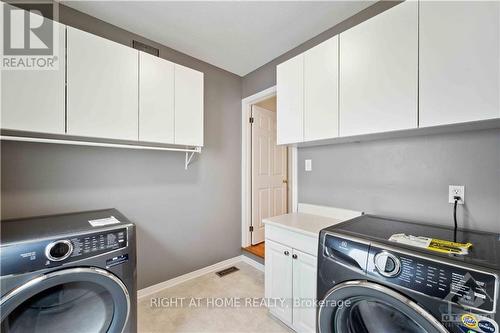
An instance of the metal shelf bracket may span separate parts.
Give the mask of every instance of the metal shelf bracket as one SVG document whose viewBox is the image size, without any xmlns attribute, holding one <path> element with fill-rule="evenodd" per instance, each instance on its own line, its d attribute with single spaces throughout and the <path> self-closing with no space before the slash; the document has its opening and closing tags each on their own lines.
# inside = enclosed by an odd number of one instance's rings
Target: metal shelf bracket
<svg viewBox="0 0 500 333">
<path fill-rule="evenodd" d="M 187 152 L 185 154 L 185 170 L 187 170 L 190 164 L 195 153 L 201 153 L 201 147 L 196 147 L 193 151 Z"/>
</svg>

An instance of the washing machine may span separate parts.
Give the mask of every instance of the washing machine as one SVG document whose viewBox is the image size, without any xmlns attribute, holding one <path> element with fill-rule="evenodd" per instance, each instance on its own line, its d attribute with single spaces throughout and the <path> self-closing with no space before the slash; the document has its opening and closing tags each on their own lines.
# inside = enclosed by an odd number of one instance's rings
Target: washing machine
<svg viewBox="0 0 500 333">
<path fill-rule="evenodd" d="M 325 229 L 321 231 L 319 240 L 317 294 L 319 303 L 317 321 L 318 331 L 322 333 L 398 333 L 403 332 L 418 333 L 494 333 L 499 332 L 500 315 L 497 311 L 500 263 L 500 234 L 463 230 L 456 231 L 457 241 L 473 243 L 468 255 L 451 255 L 389 241 L 391 235 L 400 233 L 446 240 L 454 240 L 455 229 L 369 215 L 359 217 Z"/>
<path fill-rule="evenodd" d="M 135 227 L 128 219 L 115 209 L 102 210 L 60 215 L 1 221 L 1 275 L 0 279 L 1 287 L 0 307 L 2 332 L 94 332 L 127 333 L 136 332 L 136 270 Z"/>
</svg>

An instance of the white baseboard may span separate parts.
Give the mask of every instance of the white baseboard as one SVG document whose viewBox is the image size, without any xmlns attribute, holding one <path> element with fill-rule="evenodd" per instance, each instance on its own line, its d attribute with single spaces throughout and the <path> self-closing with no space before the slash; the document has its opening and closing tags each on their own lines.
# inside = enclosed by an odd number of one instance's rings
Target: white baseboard
<svg viewBox="0 0 500 333">
<path fill-rule="evenodd" d="M 265 268 L 264 264 L 262 264 L 249 257 L 245 255 L 241 255 L 241 261 L 248 264 L 253 267 L 263 272 L 264 272 Z"/>
<path fill-rule="evenodd" d="M 243 262 L 250 265 L 255 268 L 261 271 L 264 271 L 264 265 L 261 264 L 250 258 L 243 255 L 240 255 L 214 264 L 197 270 L 177 277 L 142 289 L 138 290 L 137 295 L 138 299 L 143 298 L 160 291 L 190 280 L 209 273 L 214 272 L 235 264 L 239 262 Z"/>
</svg>

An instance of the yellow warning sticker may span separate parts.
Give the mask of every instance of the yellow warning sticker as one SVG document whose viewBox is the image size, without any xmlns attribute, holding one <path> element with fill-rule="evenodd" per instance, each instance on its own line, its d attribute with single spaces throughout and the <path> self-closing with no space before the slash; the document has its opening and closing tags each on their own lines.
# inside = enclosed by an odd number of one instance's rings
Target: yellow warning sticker
<svg viewBox="0 0 500 333">
<path fill-rule="evenodd" d="M 464 255 L 468 254 L 468 250 L 473 245 L 470 243 L 461 243 L 419 236 L 408 235 L 404 234 L 394 234 L 388 239 L 391 241 L 408 245 L 423 248 L 434 251 L 443 253 Z"/>
<path fill-rule="evenodd" d="M 434 251 L 446 253 L 464 254 L 468 252 L 468 249 L 473 245 L 470 243 L 461 243 L 442 240 L 436 239 L 431 239 L 431 241 L 427 248 Z"/>
</svg>

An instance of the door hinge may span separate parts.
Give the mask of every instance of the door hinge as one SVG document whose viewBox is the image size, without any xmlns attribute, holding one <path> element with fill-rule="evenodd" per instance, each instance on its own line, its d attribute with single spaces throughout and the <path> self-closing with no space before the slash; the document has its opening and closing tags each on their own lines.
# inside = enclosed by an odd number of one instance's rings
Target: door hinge
<svg viewBox="0 0 500 333">
<path fill-rule="evenodd" d="M 249 120 L 250 123 L 254 123 L 254 118 L 252 117 L 250 117 Z"/>
<path fill-rule="evenodd" d="M 254 231 L 254 227 L 252 226 L 250 226 L 249 229 L 250 232 L 253 232 Z"/>
</svg>

